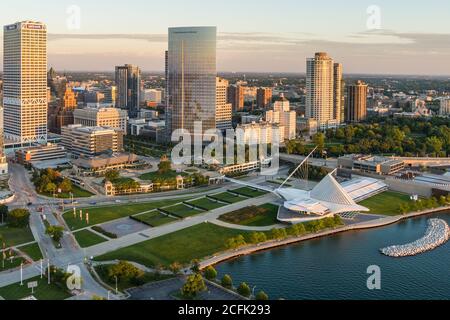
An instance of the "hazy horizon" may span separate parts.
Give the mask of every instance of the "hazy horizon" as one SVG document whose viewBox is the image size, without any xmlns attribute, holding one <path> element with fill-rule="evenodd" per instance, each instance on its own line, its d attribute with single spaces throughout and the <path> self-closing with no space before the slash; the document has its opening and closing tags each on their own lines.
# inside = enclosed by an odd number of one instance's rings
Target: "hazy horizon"
<svg viewBox="0 0 450 320">
<path fill-rule="evenodd" d="M 288 0 L 243 1 L 230 0 L 225 3 L 202 0 L 191 1 L 187 4 L 181 0 L 155 1 L 133 0 L 111 3 L 102 0 L 94 2 L 85 0 L 40 1 L 21 0 L 8 4 L 8 8 L 0 11 L 0 24 L 5 25 L 24 20 L 35 20 L 47 23 L 49 36 L 49 65 L 58 70 L 69 70 L 75 72 L 104 72 L 124 63 L 138 64 L 145 71 L 164 71 L 164 52 L 167 48 L 167 31 L 170 26 L 211 25 L 218 27 L 218 70 L 222 72 L 300 73 L 305 72 L 306 58 L 314 56 L 315 52 L 324 51 L 337 61 L 343 63 L 345 74 L 436 76 L 450 76 L 450 25 L 447 20 L 450 4 L 435 0 L 430 0 L 425 3 L 395 3 L 385 0 L 378 0 L 375 8 L 371 7 L 374 3 L 366 0 L 349 0 L 343 5 L 335 1 L 327 0 L 317 3 L 308 1 Z"/>
</svg>

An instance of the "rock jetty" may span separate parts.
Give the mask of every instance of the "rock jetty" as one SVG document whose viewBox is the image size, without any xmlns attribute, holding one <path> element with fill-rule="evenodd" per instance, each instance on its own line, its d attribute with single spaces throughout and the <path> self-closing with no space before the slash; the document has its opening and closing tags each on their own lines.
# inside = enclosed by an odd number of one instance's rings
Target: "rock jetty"
<svg viewBox="0 0 450 320">
<path fill-rule="evenodd" d="M 414 242 L 409 244 L 396 246 L 392 246 L 387 248 L 381 249 L 381 253 L 387 256 L 392 257 L 403 257 L 414 256 L 429 251 L 433 250 L 442 245 L 446 243 L 450 238 L 450 229 L 446 221 L 439 219 L 430 219 L 428 222 L 428 227 L 426 233 L 424 237 Z"/>
</svg>

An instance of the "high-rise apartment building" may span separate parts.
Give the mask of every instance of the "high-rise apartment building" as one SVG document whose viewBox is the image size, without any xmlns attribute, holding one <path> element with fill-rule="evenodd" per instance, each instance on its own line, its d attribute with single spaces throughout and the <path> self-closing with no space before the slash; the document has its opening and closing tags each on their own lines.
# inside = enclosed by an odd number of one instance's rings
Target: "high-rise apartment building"
<svg viewBox="0 0 450 320">
<path fill-rule="evenodd" d="M 141 79 L 141 72 L 138 66 L 131 65 L 128 64 L 123 66 L 117 66 L 115 74 L 115 80 L 117 88 L 117 94 L 116 107 L 127 110 L 130 117 L 136 117 L 140 109 Z"/>
<path fill-rule="evenodd" d="M 5 137 L 19 143 L 46 142 L 47 138 L 47 28 L 45 24 L 39 22 L 25 21 L 9 25 L 4 27 L 4 56 L 3 65 L 4 95 L 3 99 L 4 105 L 4 129 Z"/>
<path fill-rule="evenodd" d="M 345 96 L 344 92 L 345 88 L 345 84 L 343 80 L 343 68 L 341 63 L 335 63 L 334 66 L 334 116 L 338 124 L 343 123 L 345 118 L 345 111 L 344 113 L 345 105 Z"/>
<path fill-rule="evenodd" d="M 232 104 L 227 102 L 227 91 L 229 86 L 229 82 L 227 80 L 217 77 L 216 84 L 216 128 L 220 130 L 232 129 Z"/>
<path fill-rule="evenodd" d="M 233 113 L 234 112 L 238 112 L 243 110 L 244 108 L 245 96 L 245 91 L 243 86 L 239 85 L 232 85 L 228 87 L 227 97 L 228 95 L 228 101 L 232 106 Z"/>
<path fill-rule="evenodd" d="M 167 115 L 167 133 L 169 138 L 175 130 L 182 129 L 194 134 L 194 122 L 202 122 L 203 127 L 203 131 L 216 128 L 216 41 L 217 31 L 216 27 L 183 27 L 181 28 L 169 28 L 169 47 L 167 60 L 168 68 L 168 94 Z"/>
<path fill-rule="evenodd" d="M 326 53 L 316 53 L 314 58 L 307 59 L 307 73 L 306 88 L 307 92 L 306 101 L 306 118 L 317 120 L 320 128 L 324 129 L 330 127 L 336 127 L 341 121 L 343 109 L 342 98 L 343 94 L 342 89 L 342 65 L 334 63 L 333 59 Z"/>
<path fill-rule="evenodd" d="M 347 86 L 347 95 L 346 118 L 346 122 L 351 123 L 357 123 L 366 119 L 367 115 L 367 101 L 368 85 L 361 81 L 357 81 L 356 83 L 351 85 Z"/>
<path fill-rule="evenodd" d="M 257 107 L 260 109 L 267 109 L 271 106 L 272 102 L 273 93 L 271 88 L 258 88 L 257 91 Z"/>
</svg>

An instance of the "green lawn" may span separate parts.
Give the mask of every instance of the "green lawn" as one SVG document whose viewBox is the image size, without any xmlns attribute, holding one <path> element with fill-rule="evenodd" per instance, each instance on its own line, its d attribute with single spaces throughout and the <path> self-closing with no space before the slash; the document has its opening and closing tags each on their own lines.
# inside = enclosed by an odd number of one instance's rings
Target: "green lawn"
<svg viewBox="0 0 450 320">
<path fill-rule="evenodd" d="M 40 276 L 32 279 L 25 281 L 23 286 L 20 286 L 20 282 L 6 287 L 0 288 L 0 296 L 7 300 L 20 300 L 25 298 L 31 296 L 31 289 L 28 289 L 27 285 L 29 282 L 38 281 L 38 287 L 34 289 L 34 296 L 39 300 L 64 300 L 71 297 L 70 293 L 54 284 L 48 285 L 46 278 L 40 279 Z"/>
<path fill-rule="evenodd" d="M 183 218 L 185 218 L 189 217 L 203 213 L 203 211 L 195 209 L 193 209 L 183 204 L 178 205 L 166 208 L 162 209 L 175 217 Z"/>
<path fill-rule="evenodd" d="M 0 229 L 0 238 L 5 242 L 8 247 L 10 246 L 14 246 L 35 241 L 35 240 L 30 229 L 31 228 L 11 228 L 7 226 L 1 226 Z"/>
<path fill-rule="evenodd" d="M 249 198 L 253 198 L 260 197 L 267 194 L 268 193 L 260 190 L 255 190 L 251 188 L 247 187 L 236 189 L 231 191 L 237 194 L 245 196 Z"/>
<path fill-rule="evenodd" d="M 279 208 L 280 207 L 272 204 L 267 204 L 257 207 L 249 207 L 233 212 L 220 216 L 220 220 L 229 223 L 246 226 L 259 227 L 270 226 L 278 224 L 279 222 L 277 218 Z"/>
<path fill-rule="evenodd" d="M 411 204 L 412 202 L 409 195 L 393 192 L 388 191 L 363 201 L 359 203 L 361 205 L 370 209 L 370 214 L 375 214 L 391 216 L 400 215 L 399 209 L 400 205 L 405 204 Z"/>
<path fill-rule="evenodd" d="M 118 289 L 122 292 L 125 290 L 153 282 L 156 282 L 165 280 L 170 279 L 174 277 L 173 275 L 164 275 L 152 273 L 145 273 L 141 280 L 140 279 L 138 284 L 133 282 L 134 281 L 126 280 L 118 281 L 117 285 Z M 101 265 L 94 267 L 101 280 L 112 288 L 116 287 L 115 279 L 110 279 L 108 276 L 108 271 L 109 265 Z"/>
<path fill-rule="evenodd" d="M 220 208 L 226 206 L 225 204 L 218 202 L 216 202 L 212 200 L 205 197 L 201 199 L 189 202 L 187 203 L 191 204 L 196 207 L 204 210 L 209 211 Z"/>
<path fill-rule="evenodd" d="M 157 178 L 165 180 L 174 179 L 178 176 L 180 175 L 183 176 L 187 176 L 187 174 L 182 172 L 183 173 L 179 173 L 175 171 L 170 171 L 163 174 L 161 174 L 158 172 L 152 172 L 145 174 L 141 176 L 140 177 L 141 180 L 152 181 Z"/>
<path fill-rule="evenodd" d="M 235 195 L 228 192 L 224 192 L 226 193 L 222 193 L 210 196 L 210 197 L 218 200 L 223 202 L 232 204 L 240 202 L 246 199 Z"/>
<path fill-rule="evenodd" d="M 157 208 L 174 204 L 191 199 L 190 197 L 185 199 L 169 200 L 161 201 L 157 201 L 146 203 L 140 203 L 110 206 L 91 208 L 83 209 L 83 213 L 88 212 L 91 226 L 131 216 L 140 213 L 153 210 Z M 80 221 L 79 214 L 79 210 L 78 208 L 76 217 L 73 216 L 73 211 L 68 211 L 64 214 L 64 218 L 71 230 L 78 230 L 87 226 L 85 221 Z"/>
<path fill-rule="evenodd" d="M 25 259 L 21 258 L 23 257 L 17 257 L 13 258 L 12 263 L 10 259 L 5 259 L 4 262 L 4 268 L 3 265 L 3 260 L 0 260 L 0 272 L 1 272 L 13 269 L 18 268 L 20 267 L 21 263 L 26 263 Z"/>
<path fill-rule="evenodd" d="M 79 245 L 83 248 L 87 248 L 107 241 L 107 240 L 100 236 L 94 233 L 89 230 L 83 230 L 78 232 L 74 233 L 74 235 Z"/>
<path fill-rule="evenodd" d="M 208 224 L 204 223 L 199 225 L 170 234 L 135 245 L 128 247 L 97 257 L 95 260 L 100 261 L 123 260 L 136 262 L 150 267 L 154 267 L 158 265 L 168 266 L 174 262 L 178 262 L 184 264 L 188 264 L 194 259 L 200 259 L 220 252 L 226 250 L 225 241 L 240 234 L 247 235 L 245 231 L 234 230 L 220 227 L 213 224 Z"/>
<path fill-rule="evenodd" d="M 41 250 L 38 244 L 36 243 L 35 243 L 25 246 L 19 248 L 19 250 L 26 254 L 32 259 L 35 261 L 39 261 L 44 258 L 43 257 Z"/>
<path fill-rule="evenodd" d="M 172 222 L 177 221 L 177 219 L 170 217 L 167 216 L 162 214 L 157 211 L 153 211 L 153 212 L 146 213 L 141 215 L 134 216 L 134 220 L 135 219 L 149 225 L 153 227 L 158 227 Z"/>
<path fill-rule="evenodd" d="M 88 198 L 93 196 L 94 194 L 84 189 L 75 185 L 73 185 L 72 188 L 73 197 L 76 198 Z M 57 194 L 56 197 L 62 199 L 70 199 L 71 197 L 70 193 L 60 193 L 62 194 Z M 42 195 L 49 197 L 53 197 L 53 194 L 49 193 L 39 193 Z"/>
</svg>

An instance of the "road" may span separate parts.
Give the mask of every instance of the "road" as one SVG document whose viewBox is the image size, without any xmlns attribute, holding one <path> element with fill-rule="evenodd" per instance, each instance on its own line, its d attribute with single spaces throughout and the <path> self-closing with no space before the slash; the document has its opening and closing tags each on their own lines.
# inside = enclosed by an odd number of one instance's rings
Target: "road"
<svg viewBox="0 0 450 320">
<path fill-rule="evenodd" d="M 338 160 L 333 158 L 327 159 L 326 160 L 321 158 L 310 158 L 308 161 L 310 165 L 317 166 L 322 167 L 322 166 L 326 167 L 330 169 L 336 169 L 338 166 Z M 290 162 L 298 165 L 307 158 L 303 156 L 286 154 L 282 153 L 284 154 L 280 154 L 280 160 Z"/>
<path fill-rule="evenodd" d="M 43 207 L 46 218 L 51 225 L 61 225 L 60 221 L 53 214 L 56 210 L 55 206 L 58 201 L 46 201 L 37 195 L 25 169 L 21 166 L 16 164 L 10 164 L 10 188 L 16 195 L 15 199 L 11 205 L 12 208 L 17 207 L 26 207 L 28 203 L 33 203 L 29 207 L 31 215 L 30 218 L 30 227 L 34 237 L 40 247 L 45 259 L 44 270 L 48 263 L 62 269 L 66 270 L 69 265 L 75 265 L 79 267 L 83 281 L 83 298 L 88 299 L 94 295 L 107 297 L 108 293 L 106 289 L 99 285 L 92 277 L 84 263 L 85 253 L 78 246 L 72 235 L 68 233 L 65 234 L 61 242 L 63 248 L 59 249 L 55 247 L 51 239 L 45 232 L 45 228 L 42 215 L 36 208 Z M 17 283 L 20 279 L 20 271 L 16 271 L 3 273 L 0 274 L 0 286 L 5 286 Z M 35 264 L 25 267 L 23 271 L 23 281 L 41 275 L 40 262 Z"/>
<path fill-rule="evenodd" d="M 69 265 L 79 267 L 83 281 L 83 294 L 81 298 L 89 299 L 94 295 L 104 297 L 108 296 L 108 291 L 95 281 L 89 272 L 85 262 L 87 258 L 97 256 L 181 230 L 206 222 L 221 224 L 217 219 L 223 214 L 252 205 L 259 206 L 277 200 L 276 196 L 271 194 L 255 199 L 250 199 L 205 213 L 200 215 L 167 225 L 132 234 L 85 249 L 80 249 L 71 232 L 66 232 L 61 242 L 63 248 L 57 249 L 48 235 L 45 234 L 45 227 L 43 221 L 43 214 L 51 225 L 66 225 L 58 212 L 60 200 L 43 197 L 37 194 L 32 183 L 29 178 L 29 174 L 21 165 L 11 164 L 10 169 L 11 178 L 10 183 L 11 190 L 16 193 L 16 198 L 10 205 L 10 209 L 28 207 L 30 211 L 30 226 L 35 239 L 41 248 L 46 261 L 50 260 L 50 264 L 66 270 Z M 101 205 L 116 204 L 118 199 L 121 204 L 183 198 L 189 195 L 204 195 L 225 192 L 232 187 L 234 183 L 228 183 L 216 188 L 210 187 L 201 189 L 167 192 L 163 194 L 156 194 L 136 196 L 131 199 L 127 196 L 112 199 L 107 197 L 97 196 L 87 199 L 81 199 L 77 202 L 79 206 L 97 206 L 97 202 L 101 202 Z M 0 273 L 0 287 L 20 282 L 20 272 L 16 270 L 12 272 Z M 26 280 L 41 274 L 40 262 L 26 267 L 23 271 L 23 279 Z M 257 183 L 262 183 L 268 178 L 255 176 L 245 179 Z M 41 207 L 44 213 L 38 212 Z M 112 299 L 118 299 L 112 295 Z"/>
</svg>

